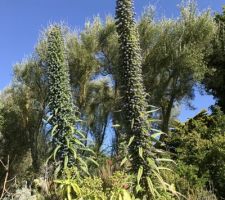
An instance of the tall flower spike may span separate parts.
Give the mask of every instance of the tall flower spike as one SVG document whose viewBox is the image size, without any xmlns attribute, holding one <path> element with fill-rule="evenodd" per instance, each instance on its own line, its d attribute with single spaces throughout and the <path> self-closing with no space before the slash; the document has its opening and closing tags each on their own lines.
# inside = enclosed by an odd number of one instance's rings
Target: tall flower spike
<svg viewBox="0 0 225 200">
<path fill-rule="evenodd" d="M 47 51 L 47 61 L 48 73 L 49 93 L 48 97 L 49 105 L 48 103 L 49 112 L 50 116 L 48 122 L 51 127 L 50 131 L 52 138 L 53 147 L 53 151 L 50 157 L 51 159 L 53 157 L 56 165 L 57 165 L 56 169 L 60 172 L 64 168 L 75 166 L 77 169 L 81 169 L 88 173 L 86 164 L 79 156 L 79 149 L 84 147 L 83 143 L 81 142 L 81 138 L 84 137 L 79 130 L 75 129 L 79 120 L 75 114 L 76 110 L 77 110 L 72 101 L 72 96 L 69 77 L 69 72 L 65 57 L 64 44 L 61 28 L 60 26 L 55 25 L 50 27 L 47 37 L 48 48 Z"/>
<path fill-rule="evenodd" d="M 150 133 L 151 128 L 149 123 L 147 111 L 147 101 L 143 83 L 141 61 L 141 52 L 138 33 L 135 24 L 134 15 L 133 0 L 117 0 L 116 9 L 116 26 L 119 39 L 120 70 L 120 79 L 119 81 L 120 91 L 123 98 L 122 114 L 123 120 L 125 123 L 125 127 L 129 141 L 134 141 L 129 144 L 129 150 L 131 158 L 132 172 L 137 176 L 135 192 L 139 199 L 153 199 L 157 196 L 161 200 L 160 191 L 164 190 L 164 192 L 169 191 L 173 196 L 174 192 L 169 185 L 163 179 L 157 165 L 157 150 L 154 154 L 154 149 L 152 137 L 153 137 Z"/>
<path fill-rule="evenodd" d="M 138 34 L 136 28 L 134 19 L 133 2 L 132 0 L 117 0 L 116 9 L 116 22 L 117 32 L 119 36 L 119 43 L 120 65 L 120 78 L 119 82 L 120 86 L 121 94 L 123 98 L 123 103 L 122 110 L 128 136 L 129 137 L 135 136 L 135 140 L 130 146 L 130 152 L 132 156 L 132 164 L 134 172 L 138 172 L 139 166 L 143 165 L 143 161 L 138 155 L 138 151 L 139 147 L 146 148 L 148 138 L 147 134 L 142 130 L 146 128 L 147 122 L 147 105 L 146 94 L 144 89 L 141 66 L 141 53 Z"/>
</svg>

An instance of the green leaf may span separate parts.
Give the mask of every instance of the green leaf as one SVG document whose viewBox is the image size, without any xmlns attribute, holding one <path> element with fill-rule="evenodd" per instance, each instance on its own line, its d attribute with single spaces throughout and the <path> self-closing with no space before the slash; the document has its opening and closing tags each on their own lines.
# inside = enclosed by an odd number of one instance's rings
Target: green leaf
<svg viewBox="0 0 225 200">
<path fill-rule="evenodd" d="M 149 114 L 149 113 L 153 113 L 158 111 L 159 110 L 161 109 L 159 108 L 157 108 L 152 110 L 145 112 Z"/>
<path fill-rule="evenodd" d="M 70 146 L 70 141 L 68 137 L 65 137 L 67 147 L 69 148 Z"/>
<path fill-rule="evenodd" d="M 84 172 L 88 175 L 90 175 L 88 171 L 88 168 L 84 166 L 80 166 L 80 167 L 82 170 Z"/>
<path fill-rule="evenodd" d="M 46 121 L 49 122 L 49 121 L 53 116 L 54 115 L 50 115 L 47 119 Z"/>
<path fill-rule="evenodd" d="M 141 157 L 144 161 L 143 154 L 143 148 L 141 147 L 139 147 L 139 157 Z"/>
<path fill-rule="evenodd" d="M 55 111 L 54 115 L 55 113 L 55 116 L 58 112 L 59 108 L 56 108 Z"/>
<path fill-rule="evenodd" d="M 62 184 L 62 180 L 57 179 L 53 181 L 55 183 Z"/>
<path fill-rule="evenodd" d="M 134 119 L 132 119 L 131 122 L 131 129 L 133 129 L 134 121 Z"/>
<path fill-rule="evenodd" d="M 114 124 L 116 125 L 112 125 L 112 127 L 116 128 L 121 126 L 118 124 Z"/>
<path fill-rule="evenodd" d="M 128 191 L 124 189 L 122 190 L 123 192 L 123 200 L 132 200 L 132 199 Z"/>
<path fill-rule="evenodd" d="M 82 158 L 78 157 L 77 159 L 80 161 L 80 165 L 82 166 L 80 166 L 83 171 L 87 174 L 89 175 L 88 168 L 88 167 L 86 163 Z"/>
<path fill-rule="evenodd" d="M 140 166 L 138 170 L 137 179 L 137 183 L 139 184 L 142 176 L 143 174 L 143 166 Z"/>
<path fill-rule="evenodd" d="M 76 150 L 72 147 L 69 147 L 69 149 L 72 153 L 75 160 L 77 159 L 77 154 Z"/>
<path fill-rule="evenodd" d="M 85 161 L 80 157 L 77 157 L 77 158 L 81 164 L 82 165 L 86 167 L 87 167 L 87 165 Z"/>
<path fill-rule="evenodd" d="M 79 145 L 85 147 L 85 145 L 79 140 L 75 138 L 73 138 L 73 141 Z"/>
<path fill-rule="evenodd" d="M 174 171 L 169 168 L 165 167 L 159 167 L 161 166 L 157 167 L 159 170 L 167 170 L 172 172 Z"/>
<path fill-rule="evenodd" d="M 110 200 L 114 200 L 114 196 L 115 196 L 114 192 L 111 192 Z"/>
<path fill-rule="evenodd" d="M 51 154 L 47 159 L 45 163 L 45 165 L 47 165 L 49 161 L 53 156 L 53 154 Z"/>
<path fill-rule="evenodd" d="M 67 154 L 64 158 L 64 169 L 66 169 L 68 165 L 68 156 Z"/>
<path fill-rule="evenodd" d="M 58 165 L 54 171 L 54 177 L 57 177 L 58 174 L 61 169 L 61 165 Z"/>
<path fill-rule="evenodd" d="M 53 136 L 57 133 L 54 133 L 58 126 L 59 125 L 55 125 L 52 129 L 51 132 L 51 136 Z"/>
<path fill-rule="evenodd" d="M 148 187 L 150 191 L 150 192 L 155 199 L 155 189 L 153 184 L 150 178 L 148 176 L 146 179 L 147 181 Z"/>
<path fill-rule="evenodd" d="M 154 159 L 149 157 L 147 159 L 149 165 L 152 169 L 156 169 L 158 172 L 158 166 L 156 164 Z"/>
<path fill-rule="evenodd" d="M 87 157 L 87 160 L 91 161 L 93 163 L 98 167 L 99 167 L 99 164 L 93 159 L 89 157 Z"/>
<path fill-rule="evenodd" d="M 69 184 L 67 187 L 67 196 L 68 200 L 72 200 L 71 191 L 71 186 Z"/>
<path fill-rule="evenodd" d="M 154 170 L 152 170 L 152 171 L 156 177 L 157 177 L 161 184 L 159 185 L 163 187 L 162 188 L 166 191 L 166 186 L 165 182 L 159 173 Z"/>
<path fill-rule="evenodd" d="M 158 133 L 165 134 L 165 133 L 160 130 L 152 128 L 151 129 L 151 130 Z"/>
<path fill-rule="evenodd" d="M 133 141 L 135 137 L 136 136 L 132 136 L 129 140 L 127 147 L 128 146 L 129 147 Z"/>
<path fill-rule="evenodd" d="M 72 184 L 71 182 L 71 185 L 73 189 L 76 194 L 76 195 L 80 195 L 81 193 L 80 187 L 79 187 L 77 183 L 73 182 Z"/>
<path fill-rule="evenodd" d="M 95 152 L 91 149 L 86 147 L 85 148 L 79 147 L 78 149 L 85 151 L 91 152 L 94 156 Z"/>
<path fill-rule="evenodd" d="M 140 184 L 136 184 L 138 185 L 135 187 L 137 193 L 142 190 L 142 186 L 141 188 Z"/>
<path fill-rule="evenodd" d="M 58 151 L 61 147 L 61 145 L 58 145 L 54 150 L 53 156 L 54 160 L 56 159 L 56 155 Z"/>
<path fill-rule="evenodd" d="M 161 132 L 158 132 L 153 134 L 150 136 L 150 137 L 156 140 L 158 140 L 159 137 L 163 134 L 165 133 Z"/>
<path fill-rule="evenodd" d="M 81 131 L 77 130 L 75 130 L 76 134 L 80 135 L 82 138 L 86 139 L 86 137 Z"/>
<path fill-rule="evenodd" d="M 165 158 L 157 158 L 156 161 L 161 162 L 171 162 L 175 164 L 176 166 L 176 162 L 174 160 Z"/>
<path fill-rule="evenodd" d="M 126 156 L 125 159 L 124 157 L 120 164 L 120 167 L 122 167 L 127 160 L 128 160 Z"/>
<path fill-rule="evenodd" d="M 73 130 L 75 130 L 73 126 L 69 126 L 70 129 L 72 134 L 76 131 Z"/>
</svg>

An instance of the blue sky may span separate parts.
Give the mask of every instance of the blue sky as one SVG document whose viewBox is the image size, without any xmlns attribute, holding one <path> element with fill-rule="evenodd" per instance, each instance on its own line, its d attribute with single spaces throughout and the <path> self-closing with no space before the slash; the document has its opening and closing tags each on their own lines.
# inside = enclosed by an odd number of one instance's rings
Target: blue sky
<svg viewBox="0 0 225 200">
<path fill-rule="evenodd" d="M 82 29 L 83 26 L 86 19 L 90 19 L 99 14 L 102 19 L 108 14 L 114 15 L 115 0 L 0 0 L 0 26 L 1 24 L 0 33 L 0 90 L 7 86 L 12 78 L 12 65 L 20 61 L 27 56 L 32 53 L 41 31 L 50 23 L 63 21 L 73 29 Z M 144 7 L 150 3 L 157 7 L 157 16 L 177 17 L 178 13 L 177 5 L 181 3 L 181 0 L 135 0 L 135 8 L 138 17 L 143 10 Z M 183 120 L 194 115 L 197 112 L 203 108 L 206 108 L 214 102 L 210 96 L 202 96 L 196 93 L 196 98 L 193 103 L 198 109 L 195 111 L 190 111 L 183 106 L 180 119 Z M 225 0 L 198 0 L 199 9 L 202 10 L 210 7 L 213 11 L 221 11 L 222 5 L 225 5 Z"/>
</svg>

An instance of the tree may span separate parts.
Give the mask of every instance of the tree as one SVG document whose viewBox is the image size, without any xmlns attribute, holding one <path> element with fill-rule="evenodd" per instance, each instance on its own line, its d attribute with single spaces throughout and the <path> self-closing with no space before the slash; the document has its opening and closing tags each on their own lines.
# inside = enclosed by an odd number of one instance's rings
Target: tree
<svg viewBox="0 0 225 200">
<path fill-rule="evenodd" d="M 209 115 L 205 110 L 201 112 L 183 124 L 179 122 L 175 123 L 175 128 L 169 135 L 166 141 L 166 145 L 170 150 L 172 152 L 173 158 L 178 163 L 178 167 L 177 172 L 180 176 L 188 181 L 190 185 L 194 186 L 193 188 L 205 188 L 209 190 L 212 189 L 219 199 L 223 199 L 221 198 L 224 197 L 225 177 L 224 178 L 225 166 L 225 116 L 220 109 L 214 108 L 213 112 Z M 182 184 L 179 186 L 180 188 Z"/>
<path fill-rule="evenodd" d="M 111 113 L 113 109 L 114 103 L 114 94 L 112 89 L 108 81 L 103 79 L 104 80 L 94 80 L 89 83 L 87 95 L 86 99 L 87 105 L 85 111 L 88 117 L 87 122 L 89 129 L 89 131 L 94 138 L 95 142 L 95 149 L 96 153 L 100 153 L 101 147 L 103 143 L 107 133 L 107 129 L 111 117 Z"/>
<path fill-rule="evenodd" d="M 97 35 L 101 26 L 100 19 L 96 17 L 92 23 L 89 21 L 86 22 L 84 30 L 78 35 L 73 33 L 68 33 L 65 38 L 66 46 L 66 50 L 70 74 L 71 84 L 73 91 L 74 98 L 76 99 L 77 105 L 81 110 L 85 109 L 86 104 L 85 99 L 87 95 L 88 88 L 88 84 L 95 74 L 98 74 L 99 70 L 99 63 L 95 56 L 98 51 L 98 46 Z"/>
<path fill-rule="evenodd" d="M 162 123 L 161 128 L 163 132 L 168 132 L 171 112 L 175 105 L 179 105 L 183 102 L 189 103 L 194 97 L 194 87 L 203 79 L 207 69 L 205 62 L 205 58 L 211 51 L 211 47 L 210 43 L 214 35 L 215 26 L 209 12 L 204 12 L 198 15 L 197 12 L 196 5 L 192 2 L 181 7 L 181 16 L 175 20 L 169 20 L 163 19 L 156 23 L 152 17 L 153 11 L 150 9 L 146 10 L 139 24 L 139 29 L 143 59 L 143 66 L 144 84 L 150 97 L 149 101 L 151 104 L 160 108 L 160 112 L 159 112 Z"/>
<path fill-rule="evenodd" d="M 0 138 L 1 136 L 2 137 L 2 133 L 1 132 L 3 125 L 4 121 L 4 117 L 2 116 L 2 112 L 0 115 Z M 0 111 L 3 107 L 3 104 L 1 99 L 0 102 Z M 1 139 L 2 139 L 2 138 L 1 138 Z"/>
<path fill-rule="evenodd" d="M 19 104 L 15 101 L 13 92 L 11 88 L 6 89 L 1 95 L 1 100 L 2 104 L 0 112 L 2 117 L 1 138 L 0 140 L 1 144 L 0 159 L 5 163 L 9 155 L 10 168 L 9 166 L 9 178 L 13 178 L 16 174 L 20 183 L 22 178 L 26 177 L 26 174 L 31 166 L 32 161 L 29 154 L 29 137 L 26 130 L 27 126 L 25 121 L 26 119 L 21 109 Z M 2 180 L 4 170 L 1 169 L 0 179 Z M 28 160 L 29 161 L 24 163 L 24 160 Z"/>
<path fill-rule="evenodd" d="M 46 158 L 46 154 L 48 147 L 45 135 L 42 130 L 42 119 L 44 114 L 46 99 L 46 84 L 44 74 L 44 69 L 41 64 L 38 56 L 32 56 L 25 61 L 17 64 L 14 67 L 14 77 L 11 86 L 4 90 L 1 95 L 2 103 L 1 112 L 4 119 L 1 131 L 2 135 L 1 139 L 2 143 L 1 148 L 1 155 L 4 161 L 9 154 L 10 162 L 10 176 L 16 175 L 19 182 L 25 179 L 29 180 L 33 177 L 35 177 L 40 173 L 40 169 L 43 163 Z"/>
<path fill-rule="evenodd" d="M 86 134 L 86 138 L 92 138 L 95 142 L 94 147 L 95 145 L 94 149 L 98 154 L 102 145 L 106 135 L 106 128 L 109 120 L 112 107 L 112 103 L 111 99 L 113 98 L 112 91 L 110 84 L 110 79 L 102 75 L 101 72 L 102 69 L 100 65 L 98 52 L 99 50 L 98 34 L 102 28 L 101 20 L 96 16 L 91 24 L 90 20 L 86 22 L 84 30 L 78 35 L 70 32 L 66 38 L 66 43 L 68 59 L 68 63 L 70 71 L 71 77 L 71 86 L 73 90 L 73 96 L 78 106 L 81 113 L 81 118 L 84 122 L 82 124 L 82 128 Z"/>
<path fill-rule="evenodd" d="M 215 24 L 212 17 L 208 11 L 198 14 L 196 5 L 192 2 L 181 6 L 181 13 L 178 19 L 163 19 L 159 21 L 154 21 L 154 11 L 151 9 L 146 9 L 137 25 L 141 49 L 142 58 L 141 63 L 145 88 L 148 95 L 148 104 L 156 106 L 160 108 L 159 112 L 157 113 L 162 121 L 161 127 L 164 132 L 168 132 L 171 117 L 171 113 L 174 108 L 185 102 L 188 106 L 192 107 L 190 102 L 194 97 L 194 90 L 204 77 L 205 73 L 208 71 L 205 60 L 205 57 L 211 53 L 211 42 L 215 33 Z M 102 56 L 100 62 L 104 68 L 104 72 L 112 75 L 115 86 L 116 99 L 120 98 L 117 91 L 117 87 L 119 78 L 120 66 L 119 61 L 118 44 L 117 40 L 118 36 L 115 31 L 115 26 L 109 19 L 108 22 L 100 31 L 99 36 L 101 49 L 100 50 Z M 114 120 L 119 116 L 114 115 Z"/>
<path fill-rule="evenodd" d="M 45 72 L 46 72 L 45 68 L 41 64 L 39 56 L 34 56 L 21 63 L 16 64 L 14 67 L 14 78 L 12 92 L 13 90 L 13 97 L 16 105 L 18 105 L 20 109 L 23 114 L 23 119 L 25 119 L 26 129 L 27 134 L 29 139 L 29 143 L 32 157 L 33 167 L 36 172 L 39 172 L 39 169 L 46 155 L 45 152 L 46 152 L 47 144 L 45 136 L 43 132 L 43 124 L 42 120 L 45 114 L 45 109 L 47 102 L 46 103 L 47 91 L 47 84 Z"/>
<path fill-rule="evenodd" d="M 207 73 L 203 82 L 208 93 L 213 95 L 217 101 L 217 105 L 221 107 L 222 111 L 225 112 L 225 95 L 224 97 L 225 91 L 225 60 L 225 6 L 223 9 L 223 13 L 215 15 L 215 21 L 217 25 L 218 28 L 217 33 L 212 43 L 213 47 L 213 50 L 211 54 L 207 57 L 209 72 L 211 73 Z"/>
</svg>

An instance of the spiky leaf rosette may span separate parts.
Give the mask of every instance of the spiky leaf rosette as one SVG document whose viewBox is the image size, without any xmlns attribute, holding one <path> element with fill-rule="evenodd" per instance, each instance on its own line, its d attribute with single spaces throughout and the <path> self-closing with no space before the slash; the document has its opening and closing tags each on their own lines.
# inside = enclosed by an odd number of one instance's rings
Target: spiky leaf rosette
<svg viewBox="0 0 225 200">
<path fill-rule="evenodd" d="M 77 110 L 72 101 L 72 95 L 70 86 L 68 66 L 67 66 L 65 57 L 64 44 L 61 27 L 53 24 L 50 28 L 47 34 L 47 42 L 48 46 L 47 51 L 48 82 L 49 86 L 48 104 L 49 112 L 50 116 L 48 122 L 50 124 L 51 128 L 50 132 L 52 136 L 53 148 L 54 149 L 51 155 L 54 159 L 57 166 L 57 172 L 63 168 L 72 167 L 80 168 L 85 171 L 87 171 L 87 166 L 78 153 L 84 148 L 84 146 L 81 140 L 84 139 L 82 133 L 76 128 L 77 122 L 80 120 L 76 117 L 75 113 Z"/>
</svg>

